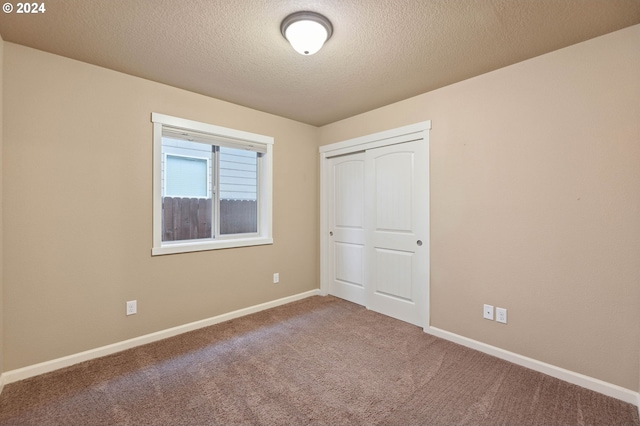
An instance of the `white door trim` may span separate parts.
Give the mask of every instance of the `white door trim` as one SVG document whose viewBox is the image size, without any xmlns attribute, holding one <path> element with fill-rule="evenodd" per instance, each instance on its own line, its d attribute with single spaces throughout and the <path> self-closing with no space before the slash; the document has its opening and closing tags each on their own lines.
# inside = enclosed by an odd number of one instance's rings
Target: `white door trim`
<svg viewBox="0 0 640 426">
<path fill-rule="evenodd" d="M 422 139 L 429 140 L 425 136 L 431 128 L 431 120 L 422 122 L 368 135 L 326 145 L 320 147 L 319 152 L 328 158 L 388 145 L 415 140 Z"/>
<path fill-rule="evenodd" d="M 328 181 L 329 174 L 328 168 L 329 164 L 328 159 L 336 156 L 343 155 L 410 141 L 422 140 L 429 145 L 429 131 L 431 127 L 431 121 L 429 120 L 410 125 L 347 140 L 319 147 L 320 159 L 320 268 L 320 293 L 326 296 L 329 292 L 328 251 L 329 247 L 327 203 L 329 186 Z M 425 328 L 430 326 L 429 305 L 430 284 L 428 276 L 425 291 L 426 298 L 425 305 L 424 320 L 423 324 Z M 425 167 L 429 168 L 429 150 L 427 147 L 427 155 Z M 425 243 L 429 246 L 429 237 Z M 429 217 L 426 222 L 429 223 Z"/>
</svg>

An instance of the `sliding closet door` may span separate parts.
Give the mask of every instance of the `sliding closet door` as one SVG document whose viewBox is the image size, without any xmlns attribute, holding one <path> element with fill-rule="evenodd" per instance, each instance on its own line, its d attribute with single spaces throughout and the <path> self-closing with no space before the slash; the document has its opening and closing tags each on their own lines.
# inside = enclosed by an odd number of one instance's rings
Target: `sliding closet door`
<svg viewBox="0 0 640 426">
<path fill-rule="evenodd" d="M 357 153 L 329 159 L 329 174 L 328 217 L 329 241 L 328 259 L 330 286 L 329 293 L 339 297 L 362 305 L 366 305 L 365 284 L 364 279 L 365 269 L 364 265 L 365 257 L 365 213 L 364 208 L 365 186 L 364 177 L 365 153 Z"/>
<path fill-rule="evenodd" d="M 429 132 L 432 122 L 427 121 L 335 143 L 321 147 L 321 291 L 365 306 L 369 309 L 423 327 L 429 326 Z"/>
<path fill-rule="evenodd" d="M 366 258 L 367 308 L 419 326 L 426 326 L 427 285 L 429 272 L 428 207 L 428 158 L 427 145 L 421 141 L 392 145 L 367 151 L 365 164 L 367 249 Z"/>
</svg>

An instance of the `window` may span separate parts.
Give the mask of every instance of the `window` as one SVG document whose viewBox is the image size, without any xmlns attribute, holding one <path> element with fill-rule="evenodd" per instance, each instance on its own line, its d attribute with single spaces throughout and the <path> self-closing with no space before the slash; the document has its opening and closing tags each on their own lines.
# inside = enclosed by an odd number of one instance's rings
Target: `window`
<svg viewBox="0 0 640 426">
<path fill-rule="evenodd" d="M 272 244 L 271 223 L 271 171 L 273 138 L 179 118 L 153 113 L 152 120 L 154 124 L 153 255 L 157 255 L 267 244 Z"/>
<path fill-rule="evenodd" d="M 210 173 L 207 159 L 191 157 L 185 157 L 173 155 L 165 155 L 165 180 L 164 197 L 203 197 L 210 198 L 210 192 L 208 184 Z M 163 149 L 167 146 L 163 142 Z"/>
</svg>

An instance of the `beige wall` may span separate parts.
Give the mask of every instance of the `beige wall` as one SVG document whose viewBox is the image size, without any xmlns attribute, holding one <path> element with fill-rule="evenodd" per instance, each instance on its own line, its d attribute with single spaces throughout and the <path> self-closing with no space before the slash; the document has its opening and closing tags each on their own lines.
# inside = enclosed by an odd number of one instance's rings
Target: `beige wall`
<svg viewBox="0 0 640 426">
<path fill-rule="evenodd" d="M 4 344 L 3 321 L 4 312 L 3 301 L 3 278 L 4 274 L 3 263 L 3 236 L 4 232 L 3 221 L 3 176 L 4 172 L 3 161 L 3 90 L 4 83 L 3 74 L 4 42 L 0 36 L 0 375 L 3 371 L 2 369 Z"/>
<path fill-rule="evenodd" d="M 319 288 L 317 149 L 318 128 L 10 43 L 5 43 L 4 142 L 5 259 L 4 304 L 4 372 L 306 291 Z M 152 233 L 152 127 L 150 116 L 153 111 L 275 137 L 274 176 L 273 245 L 151 257 Z M 138 300 L 138 315 L 125 317 L 125 300 Z M 280 284 L 272 284 L 272 273 L 280 272 Z"/>
<path fill-rule="evenodd" d="M 640 325 L 640 118 L 640 25 L 607 35 L 320 128 L 322 145 L 429 119 L 432 120 L 431 143 L 431 325 L 454 333 L 634 390 L 639 390 Z M 508 309 L 508 326 L 481 319 L 483 302 Z"/>
</svg>

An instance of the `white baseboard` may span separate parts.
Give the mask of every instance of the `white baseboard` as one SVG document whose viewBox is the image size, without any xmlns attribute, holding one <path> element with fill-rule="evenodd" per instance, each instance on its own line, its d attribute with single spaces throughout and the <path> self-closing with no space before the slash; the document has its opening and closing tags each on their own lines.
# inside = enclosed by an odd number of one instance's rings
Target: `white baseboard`
<svg viewBox="0 0 640 426">
<path fill-rule="evenodd" d="M 0 393 L 2 385 L 15 382 L 70 366 L 82 362 L 101 357 L 132 348 L 157 341 L 240 317 L 320 294 L 320 290 L 316 289 L 231 312 L 206 319 L 156 332 L 97 348 L 52 360 L 17 369 L 4 372 L 0 378 Z"/>
<path fill-rule="evenodd" d="M 316 289 L 209 318 L 130 339 L 90 350 L 33 365 L 5 372 L 0 375 L 0 394 L 5 384 L 11 383 L 70 366 L 82 362 L 101 357 L 160 340 L 275 307 L 316 295 L 322 295 L 320 290 Z M 620 400 L 636 405 L 640 414 L 640 393 L 588 376 L 555 366 L 450 332 L 430 326 L 423 329 L 427 333 L 445 339 L 519 365 Z"/>
<path fill-rule="evenodd" d="M 478 341 L 453 333 L 430 326 L 423 330 L 427 333 L 444 339 L 488 354 L 513 363 L 548 375 L 559 379 L 594 391 L 623 401 L 638 406 L 640 411 L 640 393 L 588 376 L 549 364 Z"/>
</svg>

